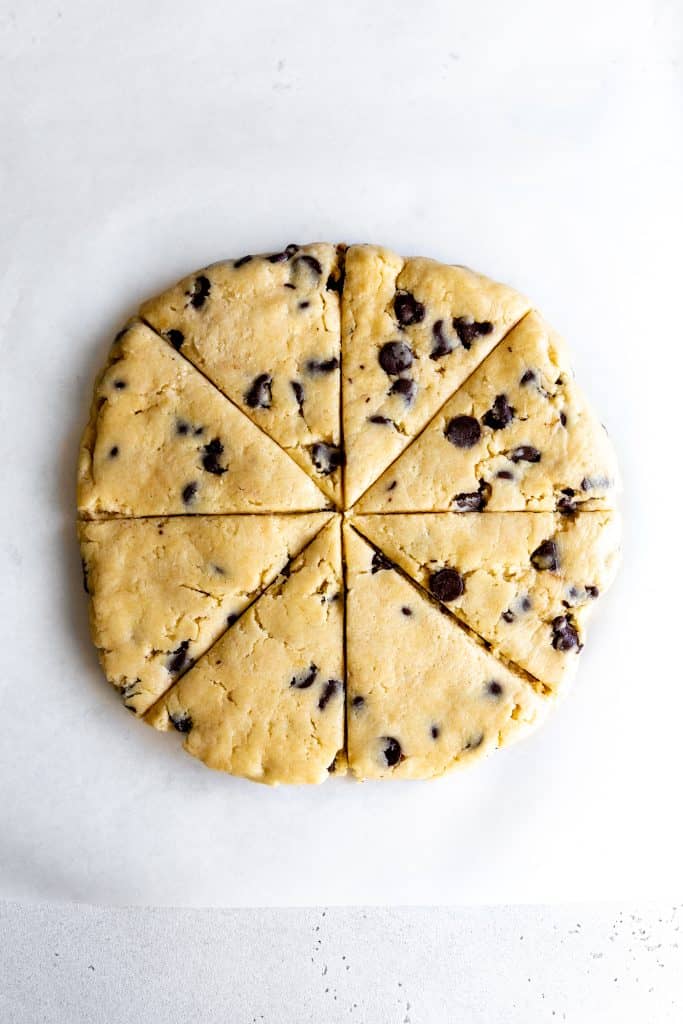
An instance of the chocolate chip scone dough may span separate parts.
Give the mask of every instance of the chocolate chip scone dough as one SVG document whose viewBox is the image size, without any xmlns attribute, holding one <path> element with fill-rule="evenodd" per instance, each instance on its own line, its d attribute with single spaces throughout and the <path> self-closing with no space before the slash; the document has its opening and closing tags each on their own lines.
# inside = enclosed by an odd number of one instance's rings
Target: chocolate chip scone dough
<svg viewBox="0 0 683 1024">
<path fill-rule="evenodd" d="M 390 559 L 497 650 L 555 691 L 574 673 L 586 636 L 587 623 L 599 595 L 605 592 L 613 580 L 619 561 L 620 527 L 616 512 L 582 512 L 567 516 L 557 513 L 442 513 L 418 515 L 382 515 L 354 517 L 354 525 Z"/>
<path fill-rule="evenodd" d="M 330 513 L 313 513 L 296 516 L 192 516 L 80 523 L 79 534 L 85 581 L 90 598 L 91 631 L 107 679 L 119 690 L 126 707 L 141 715 L 234 623 L 252 599 L 266 587 L 295 555 L 315 536 L 330 517 Z"/>
<path fill-rule="evenodd" d="M 531 682 L 509 669 L 480 645 L 412 583 L 408 581 L 349 526 L 345 526 L 344 541 L 347 576 L 347 746 L 350 771 L 358 778 L 431 778 L 471 762 L 499 746 L 506 745 L 538 723 L 551 701 L 538 693 Z"/>
<path fill-rule="evenodd" d="M 424 427 L 436 411 L 529 309 L 529 301 L 512 289 L 461 266 L 447 266 L 423 257 L 405 260 L 389 250 L 375 246 L 350 246 L 346 258 L 346 273 L 342 301 L 342 344 L 346 504 L 349 508 Z"/>
<path fill-rule="evenodd" d="M 328 500 L 292 459 L 157 334 L 140 322 L 133 322 L 114 342 L 107 367 L 97 383 L 89 423 L 82 440 L 78 479 L 78 507 L 82 518 L 203 513 L 310 511 L 324 507 Z"/>
<path fill-rule="evenodd" d="M 185 735 L 185 749 L 211 767 L 266 783 L 319 783 L 344 766 L 335 759 L 344 744 L 344 679 L 342 571 L 339 515 L 335 517 L 275 582 L 243 615 L 228 632 L 148 713 L 146 721 L 161 729 L 176 729 Z"/>
<path fill-rule="evenodd" d="M 301 247 L 291 244 L 283 252 L 220 262 L 194 274 L 142 307 L 140 315 L 196 366 L 247 415 L 289 453 L 335 504 L 341 505 L 340 374 L 340 326 L 339 293 L 343 247 L 320 243 Z"/>
<path fill-rule="evenodd" d="M 597 509 L 613 507 L 619 483 L 615 454 L 605 431 L 575 385 L 564 341 L 533 311 L 513 330 L 464 385 L 441 409 L 423 432 L 370 489 L 358 504 L 357 512 L 524 510 L 571 512 L 574 508 Z"/>
</svg>

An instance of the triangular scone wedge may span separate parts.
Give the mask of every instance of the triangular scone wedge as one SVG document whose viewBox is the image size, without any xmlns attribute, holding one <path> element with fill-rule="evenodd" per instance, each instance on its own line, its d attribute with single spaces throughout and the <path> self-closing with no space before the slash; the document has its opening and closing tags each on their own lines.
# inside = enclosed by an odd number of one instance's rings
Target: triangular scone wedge
<svg viewBox="0 0 683 1024">
<path fill-rule="evenodd" d="M 339 299 L 342 252 L 332 245 L 320 243 L 303 247 L 289 246 L 285 251 L 267 256 L 253 256 L 217 263 L 182 280 L 176 286 L 144 304 L 139 314 L 168 340 L 293 457 L 332 501 L 341 504 L 340 391 L 340 322 Z"/>
<path fill-rule="evenodd" d="M 537 313 L 531 312 L 508 336 L 436 415 L 425 430 L 358 503 L 357 512 L 524 510 L 544 511 L 611 508 L 618 488 L 618 473 L 614 451 L 606 433 L 574 383 L 565 344 Z"/>
<path fill-rule="evenodd" d="M 185 735 L 185 749 L 210 767 L 269 784 L 322 782 L 338 767 L 337 755 L 344 745 L 344 673 L 342 574 L 339 520 L 337 516 L 292 563 L 287 574 L 282 576 L 252 605 L 222 639 L 151 709 L 145 720 L 159 729 L 175 728 Z"/>
<path fill-rule="evenodd" d="M 619 563 L 620 527 L 616 512 L 579 512 L 569 517 L 556 513 L 490 513 L 479 515 L 462 513 L 356 516 L 353 524 L 387 556 L 494 648 L 555 691 L 574 673 L 586 635 L 587 623 L 599 597 L 611 585 Z"/>
<path fill-rule="evenodd" d="M 350 246 L 346 258 L 346 272 L 342 303 L 342 339 L 344 443 L 346 456 L 345 487 L 346 508 L 351 506 L 429 421 L 436 411 L 529 309 L 528 300 L 510 288 L 463 267 L 445 265 L 426 258 L 406 259 L 378 246 Z"/>
<path fill-rule="evenodd" d="M 527 679 L 509 669 L 468 634 L 464 628 L 396 570 L 348 526 L 344 536 L 347 579 L 347 748 L 350 771 L 358 778 L 400 778 L 423 779 L 438 776 L 460 764 L 468 764 L 494 748 L 508 744 L 537 723 L 553 700 L 542 696 Z"/>
<path fill-rule="evenodd" d="M 118 336 L 111 350 L 109 362 L 96 384 L 90 419 L 81 444 L 78 477 L 78 509 L 83 518 L 203 513 L 308 511 L 326 506 L 326 499 L 312 481 L 289 456 L 162 339 L 141 322 L 135 321 Z"/>
<path fill-rule="evenodd" d="M 107 678 L 119 691 L 127 708 L 141 715 L 193 664 L 238 617 L 253 598 L 269 584 L 294 556 L 312 539 L 329 518 L 329 512 L 282 516 L 195 516 L 80 523 L 79 532 L 85 581 L 90 598 L 91 633 Z"/>
</svg>

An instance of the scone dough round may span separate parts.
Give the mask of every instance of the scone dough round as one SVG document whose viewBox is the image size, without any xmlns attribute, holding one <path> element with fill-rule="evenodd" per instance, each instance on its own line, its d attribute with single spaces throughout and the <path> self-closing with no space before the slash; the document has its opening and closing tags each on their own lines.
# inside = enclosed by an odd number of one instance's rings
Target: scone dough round
<svg viewBox="0 0 683 1024">
<path fill-rule="evenodd" d="M 431 779 L 510 743 L 540 723 L 574 674 L 593 610 L 614 579 L 619 560 L 618 469 L 611 442 L 574 381 L 567 347 L 522 294 L 467 268 L 400 256 L 381 246 L 315 243 L 222 261 L 189 275 L 154 299 L 117 335 L 95 389 L 78 465 L 78 527 L 92 632 L 105 674 L 130 711 L 161 731 L 178 732 L 187 751 L 210 767 L 266 784 L 323 782 L 331 773 L 363 779 Z"/>
</svg>

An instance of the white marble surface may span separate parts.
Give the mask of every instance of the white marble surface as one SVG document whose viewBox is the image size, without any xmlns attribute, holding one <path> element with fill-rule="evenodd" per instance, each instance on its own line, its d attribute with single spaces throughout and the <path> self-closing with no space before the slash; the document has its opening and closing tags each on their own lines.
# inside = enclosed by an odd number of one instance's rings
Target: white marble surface
<svg viewBox="0 0 683 1024">
<path fill-rule="evenodd" d="M 681 418 L 680 261 L 683 154 L 681 131 L 680 3 L 657 0 L 576 0 L 571 4 L 391 0 L 228 4 L 152 0 L 1 2 L 0 333 L 2 351 L 0 552 L 1 562 L 0 898 L 125 904 L 239 905 L 542 902 L 605 898 L 670 901 L 681 898 L 680 725 L 683 709 L 680 663 L 670 652 L 680 629 L 680 472 L 677 440 Z M 89 640 L 73 522 L 74 460 L 94 375 L 115 330 L 139 301 L 182 273 L 217 258 L 315 238 L 380 240 L 398 249 L 470 264 L 529 292 L 573 346 L 578 375 L 614 436 L 627 479 L 624 571 L 599 613 L 574 694 L 539 735 L 472 772 L 431 785 L 330 783 L 320 790 L 268 790 L 213 774 L 180 754 L 173 737 L 155 734 L 125 714 L 102 678 Z"/>
<path fill-rule="evenodd" d="M 679 1024 L 683 1016 L 683 908 L 666 906 L 431 908 L 196 911 L 110 909 L 83 907 L 22 907 L 0 904 L 0 1020 L 9 1024 L 133 1024 L 150 1021 L 160 1024 L 343 1024 L 533 1024 Z"/>
</svg>

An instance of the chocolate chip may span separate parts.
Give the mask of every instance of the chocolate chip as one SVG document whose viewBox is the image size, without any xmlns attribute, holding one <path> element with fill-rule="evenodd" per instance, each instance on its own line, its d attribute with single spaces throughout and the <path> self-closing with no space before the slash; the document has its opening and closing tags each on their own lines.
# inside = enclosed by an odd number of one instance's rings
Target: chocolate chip
<svg viewBox="0 0 683 1024">
<path fill-rule="evenodd" d="M 410 346 L 403 342 L 397 341 L 385 343 L 381 348 L 378 355 L 378 359 L 381 367 L 388 375 L 396 375 L 408 369 L 413 364 L 413 354 Z"/>
<path fill-rule="evenodd" d="M 257 376 L 244 396 L 244 400 L 248 407 L 253 408 L 270 408 L 272 401 L 272 394 L 271 390 L 272 382 L 272 378 L 268 373 L 264 373 Z"/>
<path fill-rule="evenodd" d="M 232 613 L 227 618 L 227 626 L 230 627 L 236 622 L 239 617 L 238 614 Z"/>
<path fill-rule="evenodd" d="M 403 615 L 408 617 L 412 616 L 413 613 L 411 608 L 407 606 L 402 606 L 401 611 Z"/>
<path fill-rule="evenodd" d="M 165 333 L 168 340 L 175 350 L 179 351 L 185 339 L 183 332 L 177 329 L 168 329 Z"/>
<path fill-rule="evenodd" d="M 577 510 L 577 504 L 573 499 L 567 496 L 563 496 L 558 499 L 556 505 L 557 510 L 561 515 L 570 516 L 574 514 Z"/>
<path fill-rule="evenodd" d="M 352 698 L 351 704 L 354 709 L 359 710 L 365 705 L 365 699 L 362 695 L 357 695 Z"/>
<path fill-rule="evenodd" d="M 541 461 L 541 452 L 533 446 L 527 445 L 522 445 L 517 447 L 506 455 L 514 463 L 518 463 L 521 461 L 532 463 L 537 463 Z"/>
<path fill-rule="evenodd" d="M 567 417 L 564 411 L 560 411 L 560 421 L 562 426 L 566 428 L 567 421 Z"/>
<path fill-rule="evenodd" d="M 299 246 L 294 244 L 290 244 L 281 252 L 273 254 L 267 257 L 266 257 L 269 263 L 274 264 L 288 261 L 299 249 Z"/>
<path fill-rule="evenodd" d="M 211 284 L 208 278 L 204 275 L 200 275 L 195 280 L 191 290 L 188 294 L 190 299 L 190 304 L 196 309 L 202 308 L 210 292 Z"/>
<path fill-rule="evenodd" d="M 528 596 L 524 596 L 521 600 L 521 607 L 524 612 L 528 612 L 532 606 L 532 602 Z"/>
<path fill-rule="evenodd" d="M 481 428 L 479 422 L 474 417 L 466 415 L 461 415 L 451 419 L 448 423 L 444 432 L 445 438 L 455 446 L 461 448 L 470 448 L 477 444 L 481 437 Z"/>
<path fill-rule="evenodd" d="M 546 539 L 531 553 L 530 560 L 535 569 L 539 571 L 556 571 L 559 567 L 559 552 L 556 543 L 550 539 Z"/>
<path fill-rule="evenodd" d="M 440 734 L 440 728 L 436 725 L 432 725 L 430 731 L 431 737 L 436 740 Z"/>
<path fill-rule="evenodd" d="M 177 649 L 171 652 L 172 656 L 167 665 L 168 672 L 172 674 L 177 674 L 185 667 L 189 660 L 187 654 L 190 642 L 189 640 L 185 640 L 180 643 Z"/>
<path fill-rule="evenodd" d="M 455 569 L 449 568 L 444 568 L 430 575 L 428 584 L 430 592 L 439 600 L 443 602 L 450 602 L 460 597 L 463 593 L 465 589 L 465 584 L 463 578 Z"/>
<path fill-rule="evenodd" d="M 413 403 L 417 393 L 417 384 L 412 378 L 399 378 L 392 383 L 389 391 L 389 395 L 397 394 L 403 397 L 407 406 Z"/>
<path fill-rule="evenodd" d="M 118 456 L 119 452 L 119 447 L 115 445 L 115 446 L 111 447 L 108 454 L 110 459 L 111 458 L 115 458 Z"/>
<path fill-rule="evenodd" d="M 486 412 L 481 421 L 487 426 L 494 430 L 500 430 L 506 427 L 512 420 L 514 416 L 514 408 L 509 405 L 506 394 L 499 394 L 495 399 L 491 409 Z"/>
<path fill-rule="evenodd" d="M 383 737 L 381 741 L 382 743 L 382 752 L 385 762 L 388 767 L 393 767 L 403 760 L 403 755 L 400 743 L 394 737 Z"/>
<path fill-rule="evenodd" d="M 195 436 L 200 436 L 204 433 L 204 429 L 201 425 L 200 427 L 195 428 L 194 433 Z"/>
<path fill-rule="evenodd" d="M 187 505 L 191 504 L 194 500 L 196 496 L 198 488 L 197 482 L 193 481 L 185 486 L 182 491 L 182 500 Z"/>
<path fill-rule="evenodd" d="M 296 285 L 292 283 L 288 282 L 283 283 L 283 287 L 292 290 L 296 290 Z"/>
<path fill-rule="evenodd" d="M 398 321 L 401 326 L 407 326 L 421 322 L 424 317 L 425 309 L 423 304 L 416 300 L 412 294 L 408 292 L 398 292 L 395 297 L 394 302 L 394 310 Z"/>
<path fill-rule="evenodd" d="M 193 722 L 192 718 L 188 712 L 184 711 L 182 712 L 176 712 L 169 714 L 169 718 L 175 729 L 181 733 L 189 733 L 193 727 Z"/>
<path fill-rule="evenodd" d="M 564 652 L 574 649 L 580 650 L 582 646 L 579 640 L 579 634 L 571 615 L 564 615 L 553 618 L 551 625 L 553 634 L 552 641 L 553 648 L 559 651 Z"/>
<path fill-rule="evenodd" d="M 605 489 L 611 486 L 609 479 L 604 476 L 591 477 L 593 478 L 584 477 L 581 483 L 581 489 L 586 492 L 592 489 Z"/>
<path fill-rule="evenodd" d="M 305 368 L 307 372 L 312 375 L 325 375 L 331 373 L 340 366 L 338 357 L 331 357 L 325 360 L 319 360 L 311 359 L 306 362 Z"/>
<path fill-rule="evenodd" d="M 309 254 L 303 254 L 295 259 L 295 267 L 303 263 L 315 273 L 315 274 L 320 275 L 322 274 L 322 267 L 320 263 L 316 258 Z"/>
<path fill-rule="evenodd" d="M 496 479 L 510 480 L 514 480 L 514 475 L 512 471 L 506 470 L 501 470 L 496 473 Z"/>
<path fill-rule="evenodd" d="M 394 421 L 390 418 L 382 415 L 377 414 L 368 417 L 368 422 L 375 424 L 382 425 L 394 425 Z"/>
<path fill-rule="evenodd" d="M 479 748 L 482 744 L 484 740 L 484 734 L 480 733 L 479 735 L 475 737 L 470 739 L 465 745 L 463 749 L 466 750 L 475 750 Z"/>
<path fill-rule="evenodd" d="M 311 663 L 310 667 L 295 675 L 290 681 L 290 687 L 294 687 L 298 689 L 306 689 L 310 687 L 316 679 L 318 672 L 317 666 L 313 663 Z"/>
<path fill-rule="evenodd" d="M 494 680 L 488 683 L 486 689 L 488 694 L 495 697 L 499 697 L 503 695 L 504 690 L 503 686 L 498 682 Z"/>
<path fill-rule="evenodd" d="M 466 493 L 461 493 L 454 496 L 453 503 L 457 511 L 464 512 L 480 512 L 484 510 L 491 496 L 491 486 L 483 480 L 479 480 L 479 491 Z"/>
<path fill-rule="evenodd" d="M 371 565 L 371 572 L 373 575 L 380 571 L 394 570 L 394 565 L 385 555 L 380 552 L 374 552 L 373 555 Z"/>
<path fill-rule="evenodd" d="M 246 255 L 234 261 L 233 266 L 236 269 L 238 269 L 250 262 L 253 258 L 253 255 Z"/>
<path fill-rule="evenodd" d="M 599 595 L 599 590 L 597 586 L 593 585 L 588 585 L 585 589 L 588 596 L 593 599 L 597 599 Z"/>
<path fill-rule="evenodd" d="M 524 386 L 536 380 L 536 374 L 534 370 L 528 369 L 530 370 L 525 371 L 520 380 L 520 385 Z"/>
<path fill-rule="evenodd" d="M 397 485 L 397 480 L 393 480 L 387 487 L 386 490 L 389 492 L 395 489 Z"/>
<path fill-rule="evenodd" d="M 335 291 L 341 294 L 343 288 L 344 276 L 343 269 L 337 278 L 332 274 L 329 275 L 326 283 L 326 290 L 331 291 Z"/>
<path fill-rule="evenodd" d="M 457 317 L 453 319 L 453 326 L 457 333 L 462 345 L 466 350 L 470 349 L 473 341 L 479 336 L 484 336 L 490 334 L 493 329 L 493 324 L 488 321 L 479 322 L 473 321 L 469 321 L 467 318 Z"/>
<path fill-rule="evenodd" d="M 221 466 L 219 460 L 220 456 L 224 453 L 224 447 L 219 438 L 214 438 L 206 445 L 202 449 L 203 454 L 202 459 L 202 466 L 206 471 L 218 476 L 222 475 L 228 470 L 228 466 Z"/>
<path fill-rule="evenodd" d="M 299 414 L 303 417 L 303 407 L 305 399 L 305 392 L 302 384 L 296 381 L 291 381 L 290 384 L 294 394 L 299 410 Z"/>
<path fill-rule="evenodd" d="M 305 300 L 298 303 L 298 309 L 302 310 L 307 308 L 310 307 L 310 301 L 306 300 Z"/>
<path fill-rule="evenodd" d="M 177 419 L 175 425 L 176 433 L 182 436 L 187 435 L 190 431 L 191 427 L 186 421 L 181 419 Z"/>
<path fill-rule="evenodd" d="M 433 324 L 432 333 L 434 341 L 430 355 L 431 360 L 436 360 L 452 352 L 453 348 L 450 342 L 444 333 L 443 328 L 443 320 L 439 319 Z"/>
<path fill-rule="evenodd" d="M 86 594 L 90 594 L 88 582 L 88 569 L 87 564 L 83 558 L 81 558 L 82 576 L 83 587 Z"/>
<path fill-rule="evenodd" d="M 515 620 L 515 616 L 511 609 L 508 609 L 502 613 L 501 618 L 507 623 L 511 623 Z"/>
<path fill-rule="evenodd" d="M 320 710 L 324 710 L 330 700 L 342 687 L 341 681 L 336 679 L 330 679 L 326 683 L 318 703 L 318 707 Z"/>
<path fill-rule="evenodd" d="M 344 454 L 341 447 L 323 442 L 318 442 L 311 447 L 311 457 L 316 470 L 324 476 L 330 475 L 332 473 L 344 464 Z"/>
<path fill-rule="evenodd" d="M 122 379 L 116 379 L 114 382 L 114 388 L 118 390 L 124 390 L 127 386 L 127 382 Z"/>
</svg>

